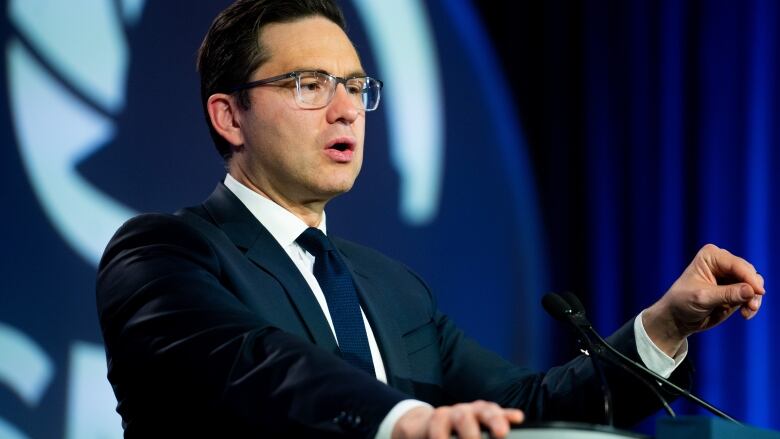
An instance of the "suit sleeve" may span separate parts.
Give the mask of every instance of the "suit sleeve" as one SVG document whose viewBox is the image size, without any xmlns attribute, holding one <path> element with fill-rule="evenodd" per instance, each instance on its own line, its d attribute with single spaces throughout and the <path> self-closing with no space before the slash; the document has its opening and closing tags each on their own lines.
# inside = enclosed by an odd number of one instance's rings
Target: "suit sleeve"
<svg viewBox="0 0 780 439">
<path fill-rule="evenodd" d="M 131 220 L 119 230 L 107 248 L 100 264 L 97 283 L 97 306 L 107 352 L 109 377 L 119 402 L 117 410 L 122 417 L 126 437 L 150 437 L 172 435 L 176 437 L 304 437 L 371 437 L 386 414 L 396 403 L 408 397 L 350 366 L 335 356 L 298 337 L 275 328 L 250 311 L 230 292 L 214 250 L 202 234 L 175 216 L 146 215 Z"/>
<path fill-rule="evenodd" d="M 543 373 L 516 366 L 494 353 L 484 349 L 457 329 L 446 316 L 439 314 L 437 318 L 442 341 L 441 349 L 445 366 L 443 384 L 453 402 L 480 399 L 494 401 L 503 406 L 521 408 L 529 421 L 546 421 L 559 420 L 592 423 L 605 423 L 604 402 L 599 379 L 589 357 L 580 355 L 563 365 L 555 367 Z M 602 363 L 612 395 L 616 426 L 627 428 L 661 408 L 661 403 L 655 395 L 647 389 L 646 385 L 621 369 Z M 619 350 L 639 362 L 633 337 L 633 322 L 629 322 L 607 339 Z M 683 387 L 690 387 L 690 368 L 686 361 L 673 374 L 671 379 Z M 665 397 L 670 400 L 675 396 L 667 393 Z"/>
<path fill-rule="evenodd" d="M 605 423 L 604 404 L 600 381 L 589 356 L 580 355 L 567 363 L 542 373 L 518 366 L 482 347 L 475 341 L 467 336 L 445 315 L 437 310 L 434 298 L 427 286 L 416 274 L 412 273 L 428 292 L 425 306 L 432 314 L 432 320 L 437 329 L 442 370 L 442 380 L 441 384 L 445 397 L 441 403 L 448 404 L 479 399 L 494 401 L 505 407 L 515 407 L 524 411 L 528 421 L 550 421 L 557 420 L 592 423 Z M 661 408 L 661 403 L 645 384 L 621 369 L 602 363 L 612 394 L 616 426 L 629 427 Z M 624 354 L 641 363 L 635 344 L 632 319 L 608 338 L 609 342 Z M 682 387 L 690 387 L 691 371 L 689 362 L 684 362 L 669 378 Z M 670 400 L 675 396 L 667 392 L 664 397 Z"/>
</svg>

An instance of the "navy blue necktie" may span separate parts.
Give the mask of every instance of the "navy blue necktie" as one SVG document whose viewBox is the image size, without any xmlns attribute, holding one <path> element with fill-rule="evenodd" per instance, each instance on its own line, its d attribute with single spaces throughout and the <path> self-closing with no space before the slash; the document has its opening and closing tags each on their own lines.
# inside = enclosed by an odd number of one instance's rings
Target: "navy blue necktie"
<svg viewBox="0 0 780 439">
<path fill-rule="evenodd" d="M 375 374 L 366 332 L 359 305 L 359 301 L 353 279 L 342 259 L 329 239 L 319 229 L 310 227 L 301 234 L 297 240 L 298 244 L 315 257 L 314 274 L 324 294 L 335 330 L 341 355 L 344 359 L 353 365 L 375 376 Z"/>
</svg>

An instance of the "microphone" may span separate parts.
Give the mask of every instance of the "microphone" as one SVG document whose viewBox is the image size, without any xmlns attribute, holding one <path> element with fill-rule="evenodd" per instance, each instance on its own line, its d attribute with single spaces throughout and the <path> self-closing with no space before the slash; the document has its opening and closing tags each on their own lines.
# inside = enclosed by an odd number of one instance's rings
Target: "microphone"
<svg viewBox="0 0 780 439">
<path fill-rule="evenodd" d="M 650 372 L 652 372 L 643 365 L 635 362 L 623 354 L 612 346 L 597 333 L 585 316 L 585 308 L 577 296 L 568 291 L 561 293 L 563 300 L 570 305 L 573 313 L 576 317 L 576 321 L 570 321 L 573 325 L 577 326 L 579 330 L 591 335 L 597 340 L 597 345 L 605 347 L 610 352 L 626 362 L 626 364 L 616 361 L 604 353 L 602 348 L 595 352 L 603 357 L 612 364 L 620 367 L 627 372 L 644 383 L 653 393 L 661 403 L 668 414 L 674 418 L 676 414 L 669 404 L 666 398 L 662 395 L 657 387 L 661 385 L 658 381 L 652 380 L 646 376 L 642 375 L 632 368 L 626 365 L 628 363 L 636 363 L 637 368 L 643 368 Z"/>
<path fill-rule="evenodd" d="M 584 308 L 579 300 L 573 303 L 569 300 L 563 298 L 562 296 L 555 293 L 546 293 L 542 299 L 542 304 L 544 308 L 551 316 L 560 321 L 566 322 L 570 322 L 575 325 L 575 329 L 579 330 L 585 325 L 589 325 L 584 315 Z M 577 297 L 572 294 L 567 292 L 562 294 Z"/>
<path fill-rule="evenodd" d="M 613 406 L 611 392 L 601 364 L 601 355 L 590 355 L 589 352 L 595 352 L 600 349 L 592 343 L 589 336 L 582 328 L 584 313 L 576 313 L 572 306 L 560 296 L 554 293 L 546 293 L 542 299 L 542 304 L 544 308 L 551 316 L 560 321 L 570 323 L 572 327 L 579 333 L 578 338 L 579 344 L 585 346 L 584 353 L 589 356 L 598 375 L 604 400 L 604 412 L 606 425 L 614 426 Z"/>
<path fill-rule="evenodd" d="M 717 416 L 730 421 L 738 425 L 742 425 L 740 422 L 698 397 L 623 354 L 607 342 L 592 326 L 585 316 L 584 307 L 577 297 L 569 292 L 564 293 L 565 299 L 554 293 L 547 293 L 543 299 L 543 306 L 555 319 L 562 320 L 558 316 L 564 317 L 563 321 L 567 322 L 575 328 L 578 333 L 587 338 L 594 337 L 589 342 L 602 348 L 593 351 L 612 364 L 620 367 L 645 383 L 648 387 L 659 399 L 670 416 L 676 416 L 666 400 L 656 388 L 665 386 L 684 398 L 709 411 Z M 556 296 L 558 299 L 546 299 L 546 296 Z M 554 311 L 549 311 L 548 306 L 557 307 Z"/>
</svg>

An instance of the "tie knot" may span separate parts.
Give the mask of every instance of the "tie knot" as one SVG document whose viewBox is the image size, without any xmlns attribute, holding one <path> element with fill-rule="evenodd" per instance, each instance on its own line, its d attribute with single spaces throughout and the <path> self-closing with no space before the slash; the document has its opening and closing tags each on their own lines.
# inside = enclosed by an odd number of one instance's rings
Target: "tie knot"
<svg viewBox="0 0 780 439">
<path fill-rule="evenodd" d="M 300 246 L 313 255 L 317 257 L 332 249 L 332 244 L 325 234 L 318 228 L 308 227 L 296 240 Z"/>
</svg>

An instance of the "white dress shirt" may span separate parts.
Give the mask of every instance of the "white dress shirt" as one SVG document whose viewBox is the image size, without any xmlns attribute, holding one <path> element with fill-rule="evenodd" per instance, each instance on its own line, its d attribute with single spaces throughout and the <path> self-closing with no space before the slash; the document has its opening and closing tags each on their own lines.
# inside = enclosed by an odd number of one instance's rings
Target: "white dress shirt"
<svg viewBox="0 0 780 439">
<path fill-rule="evenodd" d="M 246 187 L 228 174 L 224 181 L 225 186 L 235 195 L 270 233 L 290 257 L 311 289 L 327 320 L 336 341 L 338 342 L 325 297 L 313 273 L 314 257 L 297 244 L 296 240 L 309 226 L 295 215 L 264 196 Z M 637 349 L 640 357 L 646 366 L 663 377 L 668 377 L 687 355 L 688 347 L 686 340 L 674 358 L 669 357 L 654 344 L 643 327 L 641 313 L 635 318 L 634 329 Z M 405 413 L 415 407 L 430 405 L 421 401 L 410 399 L 399 402 L 388 414 L 380 425 L 375 439 L 390 439 L 395 422 Z M 377 379 L 387 384 L 386 372 L 373 331 L 361 307 L 361 312 Z M 318 227 L 326 235 L 325 213 Z"/>
</svg>

